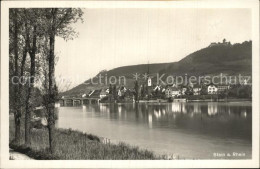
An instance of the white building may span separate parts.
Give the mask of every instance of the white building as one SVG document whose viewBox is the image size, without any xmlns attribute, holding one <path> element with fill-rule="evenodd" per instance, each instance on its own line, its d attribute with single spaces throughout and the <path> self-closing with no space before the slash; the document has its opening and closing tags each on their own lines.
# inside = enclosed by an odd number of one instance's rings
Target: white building
<svg viewBox="0 0 260 169">
<path fill-rule="evenodd" d="M 166 99 L 167 98 L 173 98 L 181 95 L 181 91 L 176 87 L 167 87 L 165 90 Z"/>
<path fill-rule="evenodd" d="M 158 85 L 152 90 L 154 91 L 158 90 L 159 92 L 161 90 L 161 86 L 159 85 Z"/>
<path fill-rule="evenodd" d="M 218 85 L 217 89 L 218 87 L 218 93 L 221 93 L 226 91 L 230 89 L 230 86 L 228 85 Z"/>
<path fill-rule="evenodd" d="M 121 98 L 122 94 L 121 90 L 118 90 L 118 96 L 120 96 Z"/>
<path fill-rule="evenodd" d="M 217 94 L 218 90 L 217 86 L 213 84 L 210 84 L 207 89 L 208 94 Z"/>
<path fill-rule="evenodd" d="M 181 94 L 184 95 L 186 94 L 187 88 L 188 87 L 183 87 L 181 91 Z"/>
<path fill-rule="evenodd" d="M 200 95 L 201 93 L 201 89 L 203 88 L 199 85 L 197 84 L 193 86 L 193 95 Z"/>
<path fill-rule="evenodd" d="M 103 89 L 102 89 L 100 93 L 100 97 L 101 99 L 107 96 L 107 91 Z"/>
</svg>

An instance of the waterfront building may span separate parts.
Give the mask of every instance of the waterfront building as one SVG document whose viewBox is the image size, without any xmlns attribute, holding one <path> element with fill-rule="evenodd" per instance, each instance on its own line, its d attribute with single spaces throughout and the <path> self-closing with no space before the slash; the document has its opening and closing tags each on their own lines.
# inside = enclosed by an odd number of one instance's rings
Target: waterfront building
<svg viewBox="0 0 260 169">
<path fill-rule="evenodd" d="M 172 87 L 172 95 L 173 97 L 177 97 L 181 95 L 181 93 L 180 89 L 176 87 Z"/>
<path fill-rule="evenodd" d="M 180 89 L 179 89 L 176 87 L 168 86 L 165 90 L 165 94 L 166 98 L 173 98 L 181 95 L 181 93 Z"/>
<path fill-rule="evenodd" d="M 225 92 L 226 91 L 230 89 L 230 85 L 228 85 L 222 84 L 224 85 L 219 85 L 217 86 L 218 92 L 219 93 Z"/>
<path fill-rule="evenodd" d="M 122 94 L 121 90 L 118 90 L 118 96 L 121 97 L 122 95 Z"/>
<path fill-rule="evenodd" d="M 165 94 L 166 98 L 171 98 L 172 96 L 172 91 L 170 87 L 167 87 L 165 91 Z"/>
<path fill-rule="evenodd" d="M 101 89 L 100 96 L 101 99 L 105 97 L 106 97 L 109 92 L 105 92 L 107 91 L 105 89 Z"/>
<path fill-rule="evenodd" d="M 209 94 L 217 94 L 218 90 L 217 86 L 213 84 L 209 84 L 207 88 L 208 95 Z"/>
<path fill-rule="evenodd" d="M 201 85 L 197 84 L 196 83 L 193 87 L 193 95 L 200 95 L 201 93 L 201 89 L 202 89 Z"/>
<path fill-rule="evenodd" d="M 160 91 L 161 90 L 161 86 L 160 85 L 156 85 L 154 89 L 153 90 L 153 91 L 157 91 L 155 90 Z"/>
<path fill-rule="evenodd" d="M 187 87 L 183 87 L 182 86 L 181 95 L 185 95 L 187 90 L 188 90 Z"/>
<path fill-rule="evenodd" d="M 92 90 L 89 94 L 88 96 L 91 97 L 100 98 L 100 95 L 102 91 L 102 89 L 98 90 Z"/>
</svg>

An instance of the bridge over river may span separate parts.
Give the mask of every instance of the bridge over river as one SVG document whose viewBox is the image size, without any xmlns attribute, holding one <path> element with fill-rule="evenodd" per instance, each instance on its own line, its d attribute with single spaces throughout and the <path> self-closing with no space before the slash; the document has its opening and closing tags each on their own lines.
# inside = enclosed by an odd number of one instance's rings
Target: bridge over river
<svg viewBox="0 0 260 169">
<path fill-rule="evenodd" d="M 79 106 L 89 104 L 96 104 L 100 102 L 100 98 L 98 97 L 70 97 L 66 98 L 62 98 L 59 100 L 60 106 Z"/>
</svg>

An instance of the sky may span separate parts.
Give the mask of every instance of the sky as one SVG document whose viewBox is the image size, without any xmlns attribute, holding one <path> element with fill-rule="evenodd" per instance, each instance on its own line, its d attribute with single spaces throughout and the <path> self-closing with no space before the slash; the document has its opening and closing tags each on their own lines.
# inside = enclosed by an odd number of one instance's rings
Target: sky
<svg viewBox="0 0 260 169">
<path fill-rule="evenodd" d="M 178 61 L 189 54 L 207 46 L 212 42 L 221 42 L 224 38 L 232 43 L 240 43 L 247 40 L 251 40 L 251 11 L 248 9 L 179 9 L 168 8 L 148 9 L 143 8 L 135 9 L 101 9 L 83 9 L 84 14 L 83 17 L 84 23 L 79 22 L 72 25 L 79 34 L 77 38 L 69 41 L 65 41 L 58 37 L 56 38 L 55 53 L 58 58 L 55 73 L 57 77 L 73 82 L 68 86 L 71 88 L 94 76 L 103 69 L 109 70 L 118 67 L 130 65 L 153 63 L 161 63 Z"/>
</svg>

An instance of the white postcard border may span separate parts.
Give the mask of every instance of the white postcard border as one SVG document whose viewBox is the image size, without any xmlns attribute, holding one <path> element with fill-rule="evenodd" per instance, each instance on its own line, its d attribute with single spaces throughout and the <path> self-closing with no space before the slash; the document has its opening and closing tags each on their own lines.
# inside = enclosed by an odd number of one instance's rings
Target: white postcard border
<svg viewBox="0 0 260 169">
<path fill-rule="evenodd" d="M 175 167 L 180 168 L 189 168 L 198 167 L 202 168 L 207 167 L 238 167 L 255 167 L 259 166 L 259 3 L 257 0 L 243 1 L 227 1 L 217 0 L 210 1 L 205 1 L 147 1 L 105 1 L 51 1 L 5 1 L 1 2 L 1 73 L 1 157 L 1 168 L 55 168 L 112 168 L 141 168 L 171 168 Z M 252 23 L 253 61 L 252 74 L 253 80 L 252 123 L 252 160 L 170 160 L 91 160 L 13 160 L 9 160 L 9 119 L 9 100 L 8 102 L 9 94 L 8 78 L 9 74 L 8 51 L 9 30 L 8 26 L 8 14 L 9 8 L 22 8 L 24 7 L 69 7 L 92 8 L 250 8 L 252 11 Z"/>
</svg>

